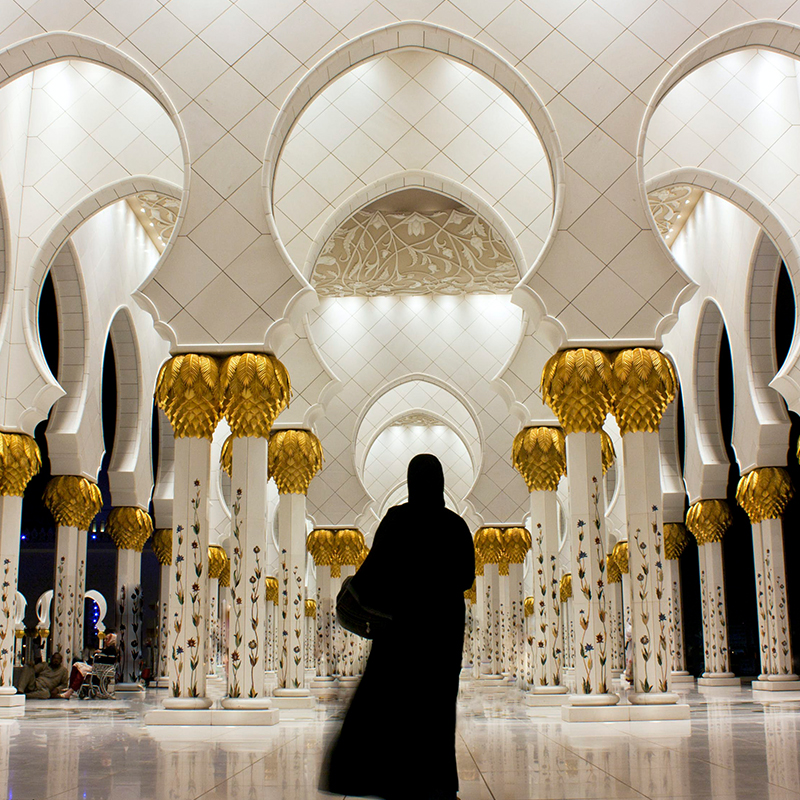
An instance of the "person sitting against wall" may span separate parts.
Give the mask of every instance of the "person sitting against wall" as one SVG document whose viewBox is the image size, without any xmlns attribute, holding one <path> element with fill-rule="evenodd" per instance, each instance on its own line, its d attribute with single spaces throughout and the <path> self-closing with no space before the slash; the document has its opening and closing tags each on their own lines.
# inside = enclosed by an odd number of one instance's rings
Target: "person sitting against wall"
<svg viewBox="0 0 800 800">
<path fill-rule="evenodd" d="M 116 660 L 117 654 L 115 633 L 107 631 L 104 641 L 104 648 L 96 650 L 91 659 L 91 664 L 80 660 L 73 663 L 71 672 L 69 678 L 69 686 L 60 696 L 64 699 L 68 699 L 74 694 L 79 691 L 85 679 L 92 671 L 92 666 L 96 659 L 105 661 L 107 663 L 110 659 Z"/>
<path fill-rule="evenodd" d="M 21 668 L 16 687 L 19 693 L 24 693 L 29 699 L 47 699 L 60 697 L 62 693 L 68 684 L 68 672 L 63 663 L 63 656 L 60 652 L 56 652 L 51 655 L 49 662 L 40 662 L 32 666 L 28 665 Z"/>
</svg>

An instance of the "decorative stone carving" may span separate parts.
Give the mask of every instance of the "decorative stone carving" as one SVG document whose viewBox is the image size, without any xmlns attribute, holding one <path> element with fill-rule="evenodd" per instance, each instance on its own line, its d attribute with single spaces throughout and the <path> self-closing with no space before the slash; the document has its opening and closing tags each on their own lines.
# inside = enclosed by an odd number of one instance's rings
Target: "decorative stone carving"
<svg viewBox="0 0 800 800">
<path fill-rule="evenodd" d="M 356 295 L 369 297 L 402 294 L 438 294 L 461 295 L 476 293 L 509 294 L 519 281 L 518 271 L 506 246 L 484 219 L 468 211 L 450 210 L 429 213 L 364 211 L 357 212 L 339 227 L 325 244 L 314 268 L 312 282 L 320 296 L 331 297 Z"/>
</svg>

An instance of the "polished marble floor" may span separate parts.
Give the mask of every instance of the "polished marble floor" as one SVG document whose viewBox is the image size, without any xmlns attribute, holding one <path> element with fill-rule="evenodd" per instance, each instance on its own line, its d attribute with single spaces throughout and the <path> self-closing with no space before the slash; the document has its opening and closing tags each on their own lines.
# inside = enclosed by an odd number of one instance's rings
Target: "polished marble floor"
<svg viewBox="0 0 800 800">
<path fill-rule="evenodd" d="M 464 682 L 459 710 L 458 755 L 462 800 L 496 800 L 649 798 L 800 800 L 800 693 L 756 703 L 748 689 L 723 689 L 714 694 L 685 693 L 692 710 L 690 722 L 562 723 L 556 711 L 528 709 L 513 689 L 489 690 Z M 163 693 L 151 689 L 144 696 L 116 701 L 31 701 L 22 720 L 0 720 L 0 796 L 15 800 L 75 799 L 144 800 L 302 800 L 323 797 L 315 788 L 321 754 L 343 706 L 340 701 L 321 703 L 315 720 L 285 721 L 272 728 L 144 727 L 142 711 L 158 703 Z M 424 709 L 415 709 L 407 697 L 408 713 L 418 713 L 424 725 Z"/>
</svg>

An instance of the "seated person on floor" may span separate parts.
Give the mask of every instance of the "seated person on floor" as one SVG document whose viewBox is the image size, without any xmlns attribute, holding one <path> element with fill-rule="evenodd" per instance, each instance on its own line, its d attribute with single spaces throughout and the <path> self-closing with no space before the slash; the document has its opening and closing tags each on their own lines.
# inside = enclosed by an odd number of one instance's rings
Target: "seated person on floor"
<svg viewBox="0 0 800 800">
<path fill-rule="evenodd" d="M 18 677 L 17 691 L 32 699 L 40 699 L 59 698 L 68 684 L 68 675 L 67 668 L 63 664 L 63 657 L 60 652 L 56 652 L 51 655 L 49 663 L 41 662 L 32 666 L 28 665 L 22 668 Z"/>
<path fill-rule="evenodd" d="M 71 672 L 69 678 L 69 686 L 60 696 L 65 699 L 68 699 L 75 693 L 79 691 L 81 686 L 86 678 L 92 671 L 92 665 L 96 659 L 100 662 L 107 663 L 110 661 L 116 661 L 117 654 L 116 643 L 116 635 L 112 632 L 106 632 L 103 649 L 96 650 L 91 659 L 92 663 L 77 661 L 73 663 Z"/>
</svg>

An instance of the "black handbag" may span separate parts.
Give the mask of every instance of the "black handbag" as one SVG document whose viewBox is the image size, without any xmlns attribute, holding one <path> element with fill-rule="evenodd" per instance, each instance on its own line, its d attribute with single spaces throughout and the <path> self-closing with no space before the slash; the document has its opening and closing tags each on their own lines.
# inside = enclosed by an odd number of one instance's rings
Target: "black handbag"
<svg viewBox="0 0 800 800">
<path fill-rule="evenodd" d="M 392 622 L 392 616 L 364 605 L 352 584 L 352 576 L 348 576 L 343 581 L 336 600 L 336 611 L 338 623 L 345 629 L 363 638 L 374 639 L 388 631 Z"/>
</svg>

